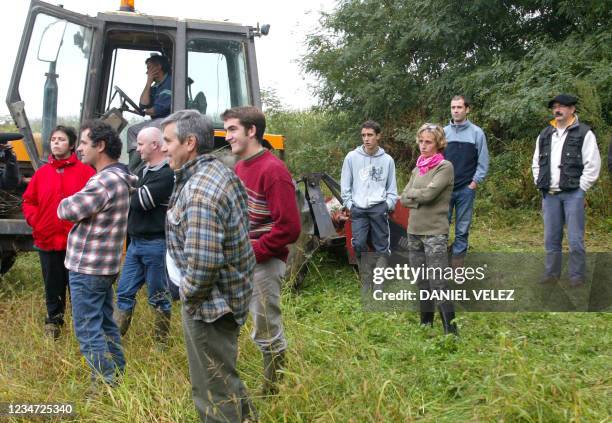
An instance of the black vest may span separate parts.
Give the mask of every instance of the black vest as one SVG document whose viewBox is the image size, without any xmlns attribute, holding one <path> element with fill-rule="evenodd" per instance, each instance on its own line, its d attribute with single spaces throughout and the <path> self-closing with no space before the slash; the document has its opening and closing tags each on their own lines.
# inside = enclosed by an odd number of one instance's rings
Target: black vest
<svg viewBox="0 0 612 423">
<path fill-rule="evenodd" d="M 580 179 L 584 167 L 582 157 L 582 148 L 584 139 L 591 127 L 580 123 L 571 126 L 568 130 L 562 150 L 561 156 L 559 188 L 563 191 L 567 191 L 579 188 Z M 537 183 L 538 188 L 546 191 L 550 189 L 551 171 L 550 161 L 552 133 L 557 129 L 549 125 L 539 134 L 539 173 Z"/>
</svg>

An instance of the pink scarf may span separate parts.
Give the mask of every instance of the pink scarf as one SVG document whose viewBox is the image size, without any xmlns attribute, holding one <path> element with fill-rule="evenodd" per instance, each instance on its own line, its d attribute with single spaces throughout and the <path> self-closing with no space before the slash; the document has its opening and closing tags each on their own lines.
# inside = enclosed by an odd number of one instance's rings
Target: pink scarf
<svg viewBox="0 0 612 423">
<path fill-rule="evenodd" d="M 419 175 L 421 176 L 425 174 L 430 170 L 436 167 L 440 162 L 444 160 L 444 156 L 440 153 L 436 153 L 436 154 L 427 158 L 422 155 L 419 156 L 417 160 L 416 165 L 419 169 Z"/>
</svg>

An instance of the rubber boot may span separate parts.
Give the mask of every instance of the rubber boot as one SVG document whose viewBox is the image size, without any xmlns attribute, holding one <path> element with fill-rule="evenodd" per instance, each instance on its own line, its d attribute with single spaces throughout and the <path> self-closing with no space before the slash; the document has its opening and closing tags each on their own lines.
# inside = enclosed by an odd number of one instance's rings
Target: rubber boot
<svg viewBox="0 0 612 423">
<path fill-rule="evenodd" d="M 420 321 L 421 325 L 433 326 L 434 316 L 435 316 L 434 307 L 434 302 L 430 300 L 420 300 L 419 304 L 420 306 Z"/>
<path fill-rule="evenodd" d="M 44 328 L 44 332 L 45 336 L 54 340 L 58 340 L 60 336 L 61 330 L 59 325 L 55 323 L 46 323 Z"/>
<path fill-rule="evenodd" d="M 167 349 L 168 343 L 168 337 L 170 329 L 171 317 L 171 312 L 169 311 L 156 310 L 155 316 L 154 327 L 154 339 L 156 344 L 156 348 L 160 351 Z"/>
<path fill-rule="evenodd" d="M 115 322 L 119 328 L 121 336 L 124 336 L 127 332 L 129 328 L 131 322 L 132 316 L 132 310 L 125 311 L 118 309 L 120 308 L 115 308 L 113 314 L 113 318 Z"/>
<path fill-rule="evenodd" d="M 377 256 L 374 268 L 386 268 L 388 265 L 388 256 L 384 254 L 381 254 Z"/>
<path fill-rule="evenodd" d="M 448 301 L 442 303 L 438 306 L 440 315 L 442 320 L 443 327 L 445 335 L 452 334 L 458 337 L 458 331 L 456 323 L 453 321 L 455 317 L 454 306 L 452 302 Z"/>
<path fill-rule="evenodd" d="M 464 267 L 465 256 L 461 255 L 462 256 L 452 256 L 451 261 L 451 266 L 453 269 L 462 268 Z"/>
<path fill-rule="evenodd" d="M 285 351 L 275 353 L 263 352 L 264 378 L 262 389 L 262 395 L 274 395 L 278 393 L 278 388 L 277 383 L 282 379 L 282 373 L 279 372 L 284 369 L 285 363 Z"/>
</svg>

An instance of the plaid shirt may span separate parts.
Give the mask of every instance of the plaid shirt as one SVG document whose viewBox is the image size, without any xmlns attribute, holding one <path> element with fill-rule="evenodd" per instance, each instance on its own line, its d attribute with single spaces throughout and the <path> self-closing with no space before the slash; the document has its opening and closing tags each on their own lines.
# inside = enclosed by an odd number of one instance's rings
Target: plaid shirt
<svg viewBox="0 0 612 423">
<path fill-rule="evenodd" d="M 118 275 L 126 234 L 130 191 L 135 185 L 137 178 L 128 173 L 124 165 L 116 163 L 108 166 L 93 176 L 81 191 L 61 201 L 58 208 L 58 218 L 76 223 L 69 233 L 65 261 L 66 268 L 75 272 L 92 275 Z"/>
<path fill-rule="evenodd" d="M 235 174 L 212 155 L 204 154 L 189 162 L 176 172 L 175 186 L 169 204 L 166 220 L 166 235 L 168 252 L 181 274 L 179 290 L 184 306 L 194 319 L 210 323 L 230 312 L 238 324 L 245 323 L 252 291 L 252 281 L 255 258 L 249 239 L 247 196 L 243 185 Z"/>
</svg>

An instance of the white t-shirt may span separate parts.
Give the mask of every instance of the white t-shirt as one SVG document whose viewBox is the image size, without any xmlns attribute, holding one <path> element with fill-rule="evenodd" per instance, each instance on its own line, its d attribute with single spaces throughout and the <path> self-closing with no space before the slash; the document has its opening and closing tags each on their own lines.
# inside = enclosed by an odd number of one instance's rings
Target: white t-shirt
<svg viewBox="0 0 612 423">
<path fill-rule="evenodd" d="M 180 287 L 180 282 L 183 278 L 183 274 L 179 268 L 177 267 L 175 262 L 170 255 L 168 250 L 166 251 L 166 264 L 168 275 L 172 283 L 178 287 Z"/>
</svg>

